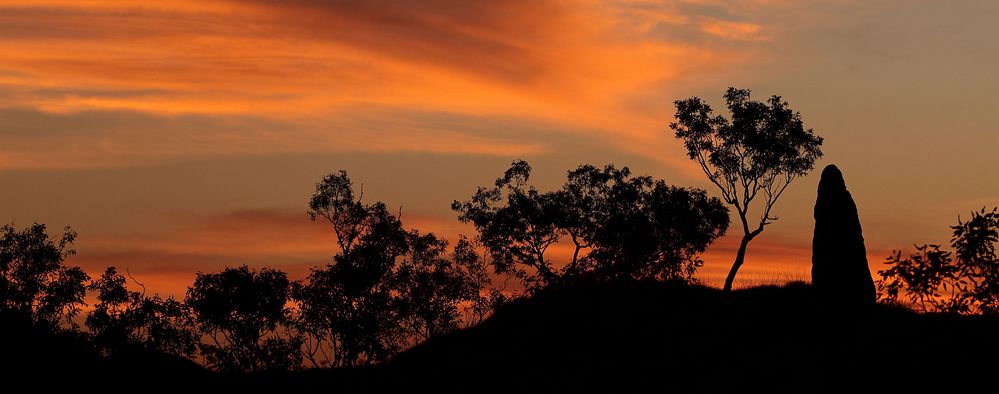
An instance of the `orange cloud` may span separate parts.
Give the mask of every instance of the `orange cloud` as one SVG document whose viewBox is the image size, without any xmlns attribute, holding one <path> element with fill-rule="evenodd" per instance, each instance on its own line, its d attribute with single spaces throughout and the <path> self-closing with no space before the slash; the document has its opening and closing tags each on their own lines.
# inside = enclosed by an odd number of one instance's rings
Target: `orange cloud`
<svg viewBox="0 0 999 394">
<path fill-rule="evenodd" d="M 495 129 L 503 125 L 484 122 L 476 127 L 466 124 L 434 124 L 434 115 L 422 116 L 375 107 L 361 107 L 319 119 L 287 120 L 248 115 L 222 117 L 193 114 L 167 116 L 126 111 L 81 111 L 59 114 L 20 109 L 0 109 L 0 123 L 6 124 L 6 133 L 0 136 L 4 144 L 0 151 L 0 170 L 38 170 L 79 169 L 147 165 L 166 160 L 180 160 L 188 158 L 235 156 L 261 156 L 295 153 L 366 152 L 415 152 L 513 157 L 545 153 L 548 148 L 542 140 L 524 141 Z"/>
<path fill-rule="evenodd" d="M 762 41 L 770 38 L 765 32 L 764 27 L 758 24 L 745 22 L 737 22 L 714 19 L 707 19 L 701 23 L 701 29 L 705 32 L 718 37 L 729 39 L 745 41 Z"/>
<path fill-rule="evenodd" d="M 77 3 L 48 1 L 0 4 L 0 106 L 23 107 L 61 115 L 85 111 L 132 111 L 165 116 L 208 115 L 226 117 L 255 117 L 275 121 L 318 124 L 368 106 L 411 111 L 443 112 L 481 117 L 510 116 L 560 124 L 584 137 L 689 171 L 689 163 L 673 158 L 674 144 L 664 131 L 668 99 L 653 108 L 633 108 L 634 93 L 740 61 L 730 48 L 714 48 L 655 33 L 663 24 L 697 33 L 697 25 L 677 10 L 652 9 L 629 3 L 586 1 L 573 4 L 551 1 L 510 2 L 400 1 L 372 3 L 360 1 L 216 2 L 181 1 L 141 5 L 118 1 Z M 204 150 L 242 154 L 302 152 L 330 148 L 360 151 L 395 149 L 442 153 L 460 152 L 493 155 L 535 154 L 544 150 L 523 134 L 520 143 L 421 130 L 383 130 L 394 138 L 367 138 L 368 129 L 273 128 L 265 132 L 174 129 L 177 145 L 164 152 L 155 144 L 105 132 L 102 142 L 127 149 L 135 155 L 96 154 L 27 165 L 38 151 L 0 149 L 0 161 L 7 168 L 106 166 L 179 159 Z M 317 141 L 329 132 L 361 135 L 356 141 L 321 143 L 317 147 L 288 146 L 293 140 Z M 103 152 L 101 145 L 77 149 Z M 383 145 L 394 139 L 402 148 Z M 671 97 L 665 90 L 656 96 Z"/>
</svg>

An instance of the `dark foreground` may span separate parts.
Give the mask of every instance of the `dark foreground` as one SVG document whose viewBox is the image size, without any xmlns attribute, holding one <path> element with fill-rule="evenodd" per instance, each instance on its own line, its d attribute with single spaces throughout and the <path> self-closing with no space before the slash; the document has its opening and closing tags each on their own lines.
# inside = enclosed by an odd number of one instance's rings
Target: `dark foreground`
<svg viewBox="0 0 999 394">
<path fill-rule="evenodd" d="M 108 392 L 162 390 L 238 392 L 511 392 L 671 392 L 748 390 L 811 392 L 841 389 L 864 391 L 881 388 L 887 392 L 980 386 L 990 392 L 999 369 L 999 319 L 918 314 L 895 308 L 880 306 L 868 311 L 837 311 L 816 302 L 809 286 L 762 287 L 738 291 L 728 296 L 715 289 L 648 282 L 581 285 L 545 292 L 532 299 L 508 305 L 479 325 L 423 344 L 401 354 L 385 366 L 237 376 L 216 376 L 185 360 L 152 354 L 135 354 L 108 361 L 98 359 L 75 338 L 18 331 L 7 324 L 2 336 L 6 344 L 2 364 L 5 383 L 50 390 L 64 387 Z"/>
</svg>

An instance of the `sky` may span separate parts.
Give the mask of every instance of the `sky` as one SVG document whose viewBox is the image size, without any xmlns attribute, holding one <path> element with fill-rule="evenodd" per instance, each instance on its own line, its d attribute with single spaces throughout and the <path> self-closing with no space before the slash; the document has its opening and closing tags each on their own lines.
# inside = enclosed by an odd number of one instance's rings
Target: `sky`
<svg viewBox="0 0 999 394">
<path fill-rule="evenodd" d="M 999 3 L 974 1 L 798 1 L 768 0 L 600 1 L 356 1 L 342 0 L 133 2 L 125 1 L 0 0 L 0 222 L 24 227 L 39 221 L 55 231 L 68 224 L 80 234 L 69 262 L 95 274 L 112 265 L 129 272 L 153 291 L 180 296 L 198 272 L 212 272 L 228 265 L 272 266 L 301 279 L 310 267 L 327 264 L 337 249 L 330 230 L 304 214 L 315 183 L 332 170 L 346 169 L 368 201 L 379 200 L 403 212 L 404 225 L 453 239 L 474 230 L 458 222 L 449 205 L 496 179 L 517 158 L 531 162 L 534 184 L 544 191 L 559 187 L 568 171 L 583 163 L 628 166 L 632 171 L 718 194 L 669 131 L 674 101 L 696 95 L 723 109 L 722 94 L 728 86 L 751 89 L 756 100 L 780 94 L 826 142 L 815 172 L 794 182 L 774 209 L 779 219 L 752 243 L 736 285 L 808 279 L 815 193 L 822 166 L 839 165 L 859 208 L 872 270 L 876 271 L 891 249 L 913 250 L 913 243 L 946 243 L 959 215 L 999 203 L 997 148 L 999 144 L 999 23 Z M 719 285 L 734 257 L 740 231 L 736 228 L 706 251 L 699 279 Z"/>
</svg>

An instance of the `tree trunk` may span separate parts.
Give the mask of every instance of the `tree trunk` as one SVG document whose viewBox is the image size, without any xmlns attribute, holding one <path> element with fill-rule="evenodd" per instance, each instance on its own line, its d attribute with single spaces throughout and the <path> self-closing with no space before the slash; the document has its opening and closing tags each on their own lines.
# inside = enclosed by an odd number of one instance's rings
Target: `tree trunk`
<svg viewBox="0 0 999 394">
<path fill-rule="evenodd" d="M 740 245 L 736 258 L 726 278 L 723 290 L 725 292 L 730 292 L 732 288 L 735 277 L 738 271 L 743 264 L 748 244 L 754 237 L 754 234 L 750 233 L 745 235 L 742 239 Z"/>
</svg>

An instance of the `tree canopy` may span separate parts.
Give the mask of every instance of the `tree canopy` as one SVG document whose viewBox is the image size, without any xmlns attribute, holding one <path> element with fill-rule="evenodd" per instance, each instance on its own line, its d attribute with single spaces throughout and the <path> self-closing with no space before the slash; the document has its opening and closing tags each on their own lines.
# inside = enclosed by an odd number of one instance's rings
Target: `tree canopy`
<svg viewBox="0 0 999 394">
<path fill-rule="evenodd" d="M 252 270 L 245 266 L 226 268 L 218 273 L 198 273 L 194 283 L 188 290 L 185 302 L 191 309 L 196 318 L 199 332 L 211 339 L 211 343 L 201 343 L 201 349 L 209 364 L 220 370 L 246 372 L 275 369 L 291 369 L 301 364 L 301 340 L 291 328 L 291 311 L 288 307 L 288 296 L 291 283 L 284 272 L 267 268 Z"/>
<path fill-rule="evenodd" d="M 617 278 L 622 277 L 690 280 L 701 262 L 697 256 L 715 239 L 725 233 L 728 223 L 727 209 L 716 199 L 707 197 L 704 191 L 673 186 L 647 176 L 633 176 L 627 167 L 619 169 L 611 165 L 600 168 L 590 165 L 583 165 L 569 172 L 561 190 L 542 193 L 529 183 L 531 168 L 527 161 L 515 161 L 493 187 L 479 187 L 469 200 L 453 202 L 452 209 L 458 212 L 460 221 L 473 224 L 478 232 L 478 241 L 488 249 L 495 272 L 511 274 L 521 279 L 527 288 L 533 290 L 560 283 L 585 274 L 601 278 Z M 572 258 L 559 266 L 546 256 L 547 249 L 566 238 L 573 246 Z"/>
<path fill-rule="evenodd" d="M 142 293 L 128 290 L 125 276 L 118 272 L 115 267 L 108 267 L 104 273 L 87 286 L 87 290 L 96 291 L 98 302 L 87 315 L 85 323 L 94 337 L 95 342 L 107 355 L 131 347 L 137 347 L 177 355 L 190 356 L 195 352 L 198 339 L 193 327 L 191 315 L 187 305 L 171 297 L 164 299 L 157 295 L 150 297 Z"/>
<path fill-rule="evenodd" d="M 19 231 L 12 225 L 0 226 L 0 312 L 19 315 L 54 327 L 62 323 L 75 327 L 72 318 L 77 315 L 84 304 L 85 283 L 90 277 L 79 267 L 69 267 L 64 265 L 65 259 L 76 252 L 70 247 L 78 235 L 67 226 L 61 238 L 51 239 L 44 224 L 36 224 Z"/>
</svg>

